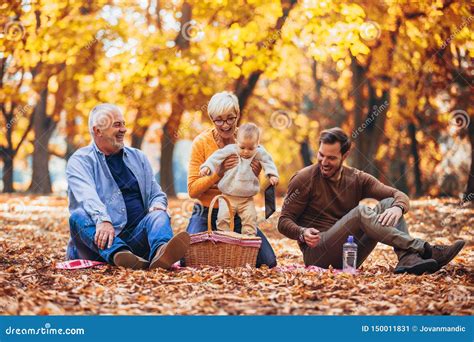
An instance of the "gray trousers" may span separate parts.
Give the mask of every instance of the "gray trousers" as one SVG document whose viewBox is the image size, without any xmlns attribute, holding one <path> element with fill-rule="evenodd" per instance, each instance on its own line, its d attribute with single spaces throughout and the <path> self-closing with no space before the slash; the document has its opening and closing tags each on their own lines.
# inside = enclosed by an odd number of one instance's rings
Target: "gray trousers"
<svg viewBox="0 0 474 342">
<path fill-rule="evenodd" d="M 327 231 L 320 233 L 321 239 L 317 247 L 311 248 L 306 245 L 303 248 L 303 254 L 305 265 L 315 265 L 323 268 L 327 268 L 331 265 L 335 268 L 342 269 L 342 254 L 343 244 L 346 242 L 349 235 L 353 235 L 356 243 L 358 245 L 357 268 L 361 265 L 379 242 L 392 246 L 399 259 L 405 254 L 414 252 L 422 254 L 424 251 L 424 241 L 420 239 L 414 238 L 409 235 L 406 222 L 402 216 L 399 221 L 395 226 L 383 226 L 378 221 L 379 215 L 386 209 L 392 207 L 395 198 L 386 198 L 378 203 L 374 209 L 364 205 L 359 205 L 353 209 L 339 220 Z"/>
</svg>

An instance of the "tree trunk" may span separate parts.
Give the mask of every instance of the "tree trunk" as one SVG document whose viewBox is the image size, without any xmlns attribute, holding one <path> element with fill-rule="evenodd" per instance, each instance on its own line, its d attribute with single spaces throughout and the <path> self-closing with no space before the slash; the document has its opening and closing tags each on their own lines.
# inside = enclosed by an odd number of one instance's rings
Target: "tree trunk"
<svg viewBox="0 0 474 342">
<path fill-rule="evenodd" d="M 364 111 L 364 99 L 363 90 L 367 81 L 365 75 L 366 71 L 364 67 L 359 64 L 354 56 L 351 56 L 352 85 L 352 93 L 354 97 L 355 104 L 354 109 L 354 125 L 352 137 L 354 143 L 354 147 L 351 159 L 352 163 L 355 168 L 362 169 L 364 164 L 364 159 L 362 154 L 361 156 L 361 143 L 363 131 L 358 130 L 362 130 L 362 126 Z"/>
<path fill-rule="evenodd" d="M 161 147 L 160 170 L 160 183 L 163 190 L 167 195 L 169 197 L 175 197 L 176 195 L 174 184 L 173 165 L 173 155 L 175 142 L 169 132 L 169 125 L 167 121 L 163 128 L 163 135 L 161 141 Z"/>
<path fill-rule="evenodd" d="M 367 70 L 357 62 L 356 58 L 352 56 L 351 68 L 353 73 L 352 78 L 353 93 L 355 101 L 354 116 L 354 128 L 352 136 L 355 143 L 355 147 L 353 152 L 355 155 L 352 160 L 355 168 L 357 168 L 378 177 L 379 171 L 375 164 L 375 157 L 382 138 L 389 101 L 389 90 L 384 90 L 381 97 L 377 97 L 376 91 L 370 82 L 366 77 Z M 365 86 L 367 86 L 368 92 L 368 98 L 366 103 L 363 92 Z"/>
<path fill-rule="evenodd" d="M 132 132 L 131 142 L 131 146 L 140 150 L 143 143 L 146 132 L 147 131 L 149 127 L 147 126 L 145 127 L 140 127 L 135 131 Z"/>
<path fill-rule="evenodd" d="M 189 35 L 186 31 L 187 27 L 186 27 L 190 22 L 192 18 L 192 6 L 186 1 L 185 0 L 182 4 L 181 11 L 181 19 L 180 21 L 181 25 L 181 29 L 176 38 L 175 37 L 175 42 L 178 47 L 182 50 L 186 50 L 189 48 L 190 44 L 190 40 L 188 36 Z"/>
<path fill-rule="evenodd" d="M 304 167 L 306 167 L 312 165 L 312 161 L 311 159 L 312 155 L 310 146 L 307 139 L 301 143 L 300 146 L 300 153 L 303 161 Z"/>
<path fill-rule="evenodd" d="M 171 114 L 167 121 L 163 127 L 163 133 L 161 141 L 160 175 L 160 183 L 163 190 L 170 197 L 175 197 L 176 195 L 174 184 L 173 163 L 173 156 L 174 148 L 178 135 L 179 127 L 184 110 L 184 96 L 181 94 L 177 94 L 173 102 Z"/>
<path fill-rule="evenodd" d="M 160 174 L 160 183 L 163 190 L 167 195 L 169 197 L 175 197 L 176 193 L 174 185 L 173 162 L 174 147 L 178 136 L 179 128 L 184 110 L 184 95 L 178 92 L 174 97 L 172 101 L 172 108 L 171 113 L 167 121 L 163 127 L 163 134 L 161 140 Z M 181 24 L 181 30 L 175 39 L 177 47 L 182 51 L 189 49 L 190 45 L 190 40 L 186 38 L 185 25 L 192 19 L 192 6 L 186 1 L 184 1 L 181 10 L 182 14 L 180 22 Z M 138 138 L 132 138 L 132 145 L 135 144 L 141 143 L 138 129 L 137 132 Z M 143 140 L 146 130 L 141 138 Z"/>
<path fill-rule="evenodd" d="M 256 70 L 250 74 L 250 76 L 246 79 L 242 77 L 238 79 L 234 87 L 234 92 L 238 98 L 241 115 L 237 124 L 240 125 L 243 115 L 244 110 L 249 99 L 253 92 L 258 81 L 260 77 L 263 72 L 262 70 Z M 288 17 L 292 9 L 296 4 L 298 0 L 283 0 L 282 3 L 283 14 L 278 18 L 274 28 L 269 34 L 266 43 L 268 43 L 267 49 L 272 50 L 277 40 L 278 39 L 273 38 L 275 34 L 280 35 L 284 24 Z"/>
<path fill-rule="evenodd" d="M 77 126 L 73 117 L 68 117 L 66 120 L 67 124 L 66 125 L 66 149 L 65 158 L 67 162 L 72 155 L 78 148 L 78 147 L 74 141 L 74 138 L 76 134 L 78 134 L 77 130 Z"/>
<path fill-rule="evenodd" d="M 6 128 L 6 133 L 5 137 L 7 142 L 7 146 L 0 146 L 0 156 L 3 161 L 3 192 L 10 193 L 14 192 L 13 183 L 13 172 L 15 152 L 13 148 L 13 138 L 12 140 L 14 121 L 14 110 L 16 106 L 12 104 L 12 108 L 8 113 L 5 109 L 5 107 L 2 103 L 1 107 L 4 118 L 7 123 Z"/>
<path fill-rule="evenodd" d="M 3 178 L 2 176 L 3 184 L 3 192 L 6 193 L 13 193 L 14 191 L 13 183 L 14 157 L 14 151 L 10 149 L 2 149 L 0 150 L 1 154 L 1 158 L 3 161 Z"/>
<path fill-rule="evenodd" d="M 241 78 L 236 84 L 234 91 L 238 99 L 241 116 L 240 114 L 238 125 L 240 125 L 240 122 L 243 117 L 244 110 L 249 99 L 254 90 L 257 83 L 263 71 L 258 70 L 253 72 L 248 79 Z"/>
<path fill-rule="evenodd" d="M 389 168 L 389 176 L 390 182 L 392 186 L 407 194 L 410 194 L 410 189 L 409 191 L 406 172 L 406 162 L 401 158 L 397 158 L 391 162 L 390 161 Z"/>
<path fill-rule="evenodd" d="M 362 151 L 365 155 L 367 163 L 366 164 L 365 170 L 376 177 L 380 177 L 380 171 L 376 164 L 375 158 L 379 147 L 382 141 L 384 134 L 386 115 L 388 109 L 389 95 L 389 90 L 384 90 L 379 98 L 376 96 L 376 92 L 371 83 L 368 83 L 369 93 L 368 105 L 366 119 L 373 119 L 367 126 L 367 137 L 363 141 L 363 147 Z M 373 113 L 379 113 L 376 115 Z"/>
<path fill-rule="evenodd" d="M 55 121 L 46 114 L 46 109 L 48 93 L 47 86 L 40 92 L 40 98 L 39 102 L 36 106 L 33 114 L 34 116 L 33 129 L 35 133 L 33 157 L 32 167 L 33 171 L 31 184 L 29 188 L 29 192 L 40 194 L 48 194 L 52 192 L 52 187 L 48 165 L 50 153 L 48 147 L 51 136 L 56 126 Z"/>
<path fill-rule="evenodd" d="M 143 126 L 138 123 L 141 116 L 142 111 L 140 110 L 139 110 L 137 115 L 131 136 L 131 146 L 140 150 L 143 143 L 145 135 L 149 128 L 149 125 L 147 125 Z"/>
<path fill-rule="evenodd" d="M 14 146 L 13 139 L 13 133 L 15 125 L 16 125 L 15 120 L 14 112 L 17 107 L 13 102 L 11 105 L 10 111 L 6 111 L 3 102 L 0 106 L 0 110 L 4 118 L 5 122 L 7 122 L 6 129 L 6 133 L 5 137 L 7 142 L 6 146 L 0 146 L 0 157 L 3 161 L 3 183 L 4 187 L 2 191 L 11 193 L 15 191 L 13 185 L 14 163 L 14 159 L 24 141 L 25 141 L 28 134 L 32 127 L 32 118 L 30 115 L 28 126 L 24 131 L 16 147 Z M 21 111 L 24 112 L 27 107 L 21 107 Z"/>
<path fill-rule="evenodd" d="M 416 139 L 416 127 L 414 123 L 410 123 L 408 126 L 409 135 L 410 139 L 410 149 L 414 159 L 414 171 L 415 187 L 416 191 L 415 195 L 418 197 L 422 195 L 423 193 L 421 176 L 420 163 L 420 159 L 418 149 L 418 143 Z"/>
<path fill-rule="evenodd" d="M 394 185 L 396 188 L 403 192 L 407 194 L 409 193 L 408 183 L 407 181 L 406 162 L 402 161 L 399 162 L 400 166 L 399 167 L 400 171 L 400 175 L 399 179 Z"/>
<path fill-rule="evenodd" d="M 363 66 L 359 64 L 354 56 L 351 56 L 352 85 L 352 93 L 354 97 L 355 102 L 354 115 L 354 121 L 355 129 L 361 127 L 363 120 L 362 121 L 365 106 L 364 101 L 363 90 L 366 85 L 367 81 L 366 76 L 366 70 Z"/>
<path fill-rule="evenodd" d="M 463 197 L 463 201 L 465 202 L 470 201 L 474 202 L 474 123 L 473 121 L 474 117 L 472 117 L 471 120 L 470 124 L 468 128 L 470 144 L 471 144 L 471 163 L 467 186 L 466 191 Z"/>
</svg>

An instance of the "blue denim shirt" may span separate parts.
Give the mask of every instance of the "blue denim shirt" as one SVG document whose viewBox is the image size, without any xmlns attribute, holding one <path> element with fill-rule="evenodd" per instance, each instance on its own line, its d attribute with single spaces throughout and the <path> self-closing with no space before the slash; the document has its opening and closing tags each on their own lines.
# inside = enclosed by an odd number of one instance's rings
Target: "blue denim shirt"
<svg viewBox="0 0 474 342">
<path fill-rule="evenodd" d="M 127 216 L 125 204 L 122 194 L 111 173 L 106 162 L 105 156 L 98 148 L 93 141 L 91 144 L 76 151 L 70 158 L 67 164 L 66 173 L 68 185 L 69 210 L 71 214 L 76 210 L 83 209 L 90 217 L 95 224 L 107 221 L 111 222 L 114 227 L 117 236 L 127 224 Z M 125 147 L 123 156 L 125 165 L 129 168 L 137 179 L 145 208 L 159 207 L 166 210 L 168 204 L 166 195 L 156 181 L 149 161 L 142 151 L 129 147 Z"/>
</svg>

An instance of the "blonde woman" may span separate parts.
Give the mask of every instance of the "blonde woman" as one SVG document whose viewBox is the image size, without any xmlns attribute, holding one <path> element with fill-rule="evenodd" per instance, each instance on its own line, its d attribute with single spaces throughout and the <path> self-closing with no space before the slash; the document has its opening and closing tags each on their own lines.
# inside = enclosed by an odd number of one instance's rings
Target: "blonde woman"
<svg viewBox="0 0 474 342">
<path fill-rule="evenodd" d="M 238 165 L 238 155 L 227 157 L 213 175 L 200 176 L 200 167 L 213 153 L 229 144 L 235 144 L 237 124 L 240 115 L 240 111 L 237 97 L 229 92 L 221 92 L 214 95 L 208 103 L 208 114 L 215 127 L 202 132 L 193 141 L 188 173 L 188 190 L 190 197 L 200 201 L 194 205 L 192 216 L 187 229 L 188 233 L 198 233 L 206 230 L 209 207 L 212 198 L 221 193 L 217 187 L 217 185 L 226 171 Z M 276 266 L 276 256 L 269 242 L 261 230 L 257 228 L 257 234 L 263 241 L 257 257 L 257 267 L 264 265 L 271 267 Z M 262 168 L 259 161 L 255 160 L 251 164 L 253 172 L 258 176 Z M 212 210 L 212 226 L 215 231 L 218 211 L 218 203 Z M 240 233 L 242 228 L 240 217 L 235 216 L 235 230 Z"/>
</svg>

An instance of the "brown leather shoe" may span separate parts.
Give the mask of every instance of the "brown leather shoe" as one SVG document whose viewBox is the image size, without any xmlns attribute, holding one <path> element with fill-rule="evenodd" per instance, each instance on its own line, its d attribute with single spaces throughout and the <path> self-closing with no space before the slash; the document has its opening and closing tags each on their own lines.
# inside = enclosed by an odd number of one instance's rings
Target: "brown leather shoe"
<svg viewBox="0 0 474 342">
<path fill-rule="evenodd" d="M 120 266 L 137 270 L 147 269 L 149 265 L 148 261 L 134 254 L 129 250 L 122 250 L 114 253 L 113 261 L 116 266 Z"/>
<path fill-rule="evenodd" d="M 407 273 L 411 274 L 420 275 L 424 273 L 432 273 L 438 270 L 438 266 L 437 262 L 433 259 L 422 259 L 420 255 L 416 253 L 411 253 L 409 254 L 405 254 L 399 261 L 395 269 L 394 273 L 398 274 L 403 273 Z"/>
<path fill-rule="evenodd" d="M 177 261 L 181 259 L 185 254 L 189 246 L 190 242 L 190 235 L 186 232 L 181 232 L 176 235 L 170 240 L 166 243 L 159 247 L 154 256 L 150 264 L 149 268 L 150 270 L 158 267 L 168 269 Z"/>
<path fill-rule="evenodd" d="M 451 245 L 435 245 L 433 246 L 428 243 L 425 244 L 425 249 L 428 252 L 423 255 L 424 258 L 426 256 L 437 261 L 439 269 L 447 264 L 461 251 L 465 244 L 465 240 L 457 240 Z"/>
</svg>

